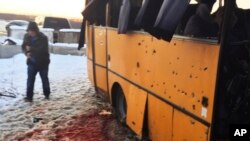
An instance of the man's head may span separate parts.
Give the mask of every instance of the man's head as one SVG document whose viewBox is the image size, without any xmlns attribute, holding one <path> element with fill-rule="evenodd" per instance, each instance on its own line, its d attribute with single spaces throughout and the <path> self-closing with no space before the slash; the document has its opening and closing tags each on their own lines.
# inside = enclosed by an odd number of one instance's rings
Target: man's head
<svg viewBox="0 0 250 141">
<path fill-rule="evenodd" d="M 28 34 L 33 37 L 37 35 L 39 33 L 39 29 L 37 24 L 35 23 L 37 22 L 30 22 L 27 29 Z"/>
</svg>

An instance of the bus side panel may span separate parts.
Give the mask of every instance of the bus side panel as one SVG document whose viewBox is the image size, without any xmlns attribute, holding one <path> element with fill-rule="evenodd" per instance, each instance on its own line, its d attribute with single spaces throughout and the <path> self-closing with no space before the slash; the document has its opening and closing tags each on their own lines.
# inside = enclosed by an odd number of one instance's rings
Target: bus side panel
<svg viewBox="0 0 250 141">
<path fill-rule="evenodd" d="M 213 106 L 215 90 L 217 71 L 219 52 L 219 46 L 208 42 L 196 41 L 184 39 L 174 39 L 169 43 L 163 40 L 159 40 L 149 35 L 138 33 L 129 33 L 125 35 L 118 35 L 116 30 L 108 29 L 108 52 L 110 56 L 109 69 L 128 79 L 138 85 L 155 94 L 174 105 L 179 107 L 179 109 L 184 110 L 209 123 L 211 123 L 212 119 Z"/>
<path fill-rule="evenodd" d="M 87 29 L 87 38 L 86 42 L 87 46 L 86 52 L 87 58 L 87 63 L 88 77 L 92 83 L 93 85 L 94 83 L 93 66 L 92 47 L 93 47 L 92 44 L 92 38 L 93 40 L 92 35 L 92 26 L 88 26 Z"/>
<path fill-rule="evenodd" d="M 156 98 L 150 95 L 148 95 L 148 122 L 149 138 L 153 141 L 172 141 L 172 132 L 173 122 L 172 124 L 173 116 L 173 109 L 171 106 L 167 105 L 163 102 Z"/>
<path fill-rule="evenodd" d="M 96 62 L 94 63 L 104 66 L 106 66 L 106 28 L 103 28 L 99 27 L 101 28 L 96 28 L 94 29 L 95 31 L 94 35 L 95 39 L 94 38 L 95 44 L 95 60 Z"/>
<path fill-rule="evenodd" d="M 132 129 L 133 129 L 134 132 L 141 137 L 142 133 L 142 129 L 143 125 L 144 117 L 145 110 L 147 98 L 147 93 L 144 91 L 140 89 L 135 86 L 130 84 L 129 89 L 127 96 L 127 105 L 128 103 L 127 110 L 127 117 L 126 122 L 128 126 Z"/>
<path fill-rule="evenodd" d="M 86 41 L 87 47 L 87 58 L 92 59 L 93 59 L 92 48 L 93 47 L 92 44 L 93 36 L 92 38 L 93 33 L 92 35 L 93 29 L 92 31 L 92 26 L 88 26 L 87 29 L 87 43 Z"/>
<path fill-rule="evenodd" d="M 173 127 L 173 141 L 207 141 L 208 137 L 209 128 L 204 125 L 196 121 L 190 117 L 187 116 L 180 112 L 176 110 L 174 110 Z"/>
<path fill-rule="evenodd" d="M 95 61 L 96 67 L 95 65 L 96 71 L 96 84 L 98 89 L 102 91 L 99 91 L 103 94 L 107 94 L 108 90 L 107 77 L 107 72 L 106 63 L 107 65 L 106 58 L 107 54 L 106 41 L 106 28 L 101 27 L 97 28 L 95 26 L 94 31 L 94 37 L 95 57 Z"/>
<path fill-rule="evenodd" d="M 113 84 L 118 83 L 121 87 L 124 93 L 126 101 L 127 101 L 127 115 L 126 122 L 129 127 L 140 137 L 142 137 L 142 131 L 144 118 L 146 101 L 147 101 L 147 93 L 144 91 L 140 89 L 139 89 L 127 81 L 114 74 L 111 72 L 109 72 L 109 89 L 111 93 Z"/>
<path fill-rule="evenodd" d="M 87 67 L 88 73 L 88 77 L 92 84 L 94 83 L 93 72 L 93 64 L 92 60 L 88 59 L 87 60 Z"/>
<path fill-rule="evenodd" d="M 96 84 L 99 89 L 106 94 L 107 94 L 108 91 L 107 90 L 107 69 L 99 66 L 96 66 Z"/>
</svg>

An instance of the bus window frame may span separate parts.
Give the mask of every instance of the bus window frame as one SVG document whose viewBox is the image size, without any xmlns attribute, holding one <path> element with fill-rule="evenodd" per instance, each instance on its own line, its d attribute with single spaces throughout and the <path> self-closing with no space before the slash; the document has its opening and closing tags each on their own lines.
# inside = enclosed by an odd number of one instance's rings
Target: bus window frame
<svg viewBox="0 0 250 141">
<path fill-rule="evenodd" d="M 214 45 L 218 45 L 219 44 L 218 40 L 219 41 L 217 38 L 216 40 L 214 39 L 197 38 L 193 37 L 178 35 L 174 34 L 173 39 L 181 40 L 185 40 L 199 42 L 206 43 Z M 129 31 L 128 31 L 126 35 L 129 34 L 140 34 L 148 36 L 155 37 L 146 32 L 142 30 L 131 30 Z M 118 29 L 118 28 L 106 26 L 107 27 L 99 26 L 93 26 L 96 28 L 107 28 L 105 29 L 110 30 L 117 31 Z M 161 39 L 160 39 L 158 40 L 163 40 Z"/>
<path fill-rule="evenodd" d="M 218 37 L 215 39 L 202 38 L 196 37 L 187 36 L 176 34 L 174 34 L 173 37 L 175 39 L 184 40 L 195 41 L 205 43 L 214 44 L 218 44 L 216 45 L 220 44 L 219 41 L 219 34 Z M 109 29 L 118 31 L 118 27 L 112 27 L 111 24 L 111 19 L 112 17 L 111 12 L 112 12 L 111 8 L 112 4 L 111 6 L 111 1 L 109 1 L 106 6 L 107 10 L 106 8 L 106 25 L 104 26 L 93 26 L 96 27 L 106 27 L 107 31 Z M 142 29 L 140 30 L 128 30 L 126 34 L 131 34 L 136 33 L 148 35 L 154 37 L 147 32 Z"/>
</svg>

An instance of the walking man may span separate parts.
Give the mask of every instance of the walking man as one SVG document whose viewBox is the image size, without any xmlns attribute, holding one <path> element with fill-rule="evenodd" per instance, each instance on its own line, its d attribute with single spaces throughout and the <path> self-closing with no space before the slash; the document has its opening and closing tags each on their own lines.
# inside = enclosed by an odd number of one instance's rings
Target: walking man
<svg viewBox="0 0 250 141">
<path fill-rule="evenodd" d="M 50 91 L 50 86 L 48 77 L 48 73 L 50 60 L 49 50 L 48 43 L 48 38 L 44 34 L 40 32 L 38 27 L 36 23 L 34 22 L 30 22 L 27 29 L 27 34 L 25 34 L 22 46 L 22 49 L 27 58 L 28 74 L 27 84 L 27 88 L 25 100 L 27 102 L 32 102 L 33 98 L 34 83 L 35 83 L 36 74 L 39 73 L 42 81 L 43 88 L 43 92 L 45 96 L 45 99 L 49 99 Z"/>
</svg>

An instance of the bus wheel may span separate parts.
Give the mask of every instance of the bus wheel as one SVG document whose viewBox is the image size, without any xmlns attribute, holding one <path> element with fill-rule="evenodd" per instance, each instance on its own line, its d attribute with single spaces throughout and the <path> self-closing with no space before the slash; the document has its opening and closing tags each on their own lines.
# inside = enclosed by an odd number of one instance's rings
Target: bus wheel
<svg viewBox="0 0 250 141">
<path fill-rule="evenodd" d="M 120 123 L 125 124 L 126 122 L 127 109 L 127 105 L 125 97 L 123 92 L 121 88 L 119 88 L 116 94 L 115 109 L 115 113 L 116 111 L 117 118 Z"/>
</svg>

